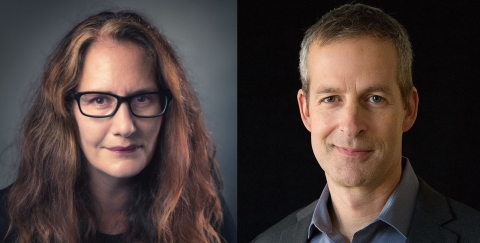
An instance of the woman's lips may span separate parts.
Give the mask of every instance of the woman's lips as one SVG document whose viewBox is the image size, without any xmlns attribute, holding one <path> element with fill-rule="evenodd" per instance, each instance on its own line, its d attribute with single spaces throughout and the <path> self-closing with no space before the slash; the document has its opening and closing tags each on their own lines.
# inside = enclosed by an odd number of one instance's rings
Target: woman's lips
<svg viewBox="0 0 480 243">
<path fill-rule="evenodd" d="M 110 151 L 116 154 L 121 155 L 128 155 L 133 153 L 137 151 L 140 147 L 139 145 L 132 145 L 125 147 L 119 146 L 107 148 Z"/>
<path fill-rule="evenodd" d="M 363 158 L 369 155 L 374 150 L 366 149 L 361 149 L 353 148 L 341 147 L 335 146 L 336 150 L 342 155 L 346 157 L 357 158 Z"/>
</svg>

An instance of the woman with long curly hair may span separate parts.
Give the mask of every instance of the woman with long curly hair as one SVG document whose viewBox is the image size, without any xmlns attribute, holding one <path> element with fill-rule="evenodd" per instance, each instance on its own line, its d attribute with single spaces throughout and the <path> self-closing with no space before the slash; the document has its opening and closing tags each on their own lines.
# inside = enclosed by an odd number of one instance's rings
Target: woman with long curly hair
<svg viewBox="0 0 480 243">
<path fill-rule="evenodd" d="M 221 180 L 212 142 L 205 127 L 199 103 L 193 90 L 173 49 L 158 30 L 137 13 L 126 11 L 111 12 L 106 11 L 89 17 L 74 27 L 59 44 L 50 57 L 34 99 L 24 121 L 22 130 L 20 164 L 17 178 L 12 185 L 0 192 L 0 242 L 180 242 L 234 242 L 236 236 L 235 227 L 221 196 Z"/>
</svg>

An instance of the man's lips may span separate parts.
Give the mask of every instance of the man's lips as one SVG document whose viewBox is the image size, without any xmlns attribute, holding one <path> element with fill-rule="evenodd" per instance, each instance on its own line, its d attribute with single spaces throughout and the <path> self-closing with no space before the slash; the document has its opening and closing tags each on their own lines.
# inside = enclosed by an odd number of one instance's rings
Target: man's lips
<svg viewBox="0 0 480 243">
<path fill-rule="evenodd" d="M 337 151 L 344 156 L 348 157 L 357 158 L 361 158 L 367 156 L 372 152 L 375 150 L 370 149 L 356 148 L 342 147 L 338 146 L 334 146 Z"/>
</svg>

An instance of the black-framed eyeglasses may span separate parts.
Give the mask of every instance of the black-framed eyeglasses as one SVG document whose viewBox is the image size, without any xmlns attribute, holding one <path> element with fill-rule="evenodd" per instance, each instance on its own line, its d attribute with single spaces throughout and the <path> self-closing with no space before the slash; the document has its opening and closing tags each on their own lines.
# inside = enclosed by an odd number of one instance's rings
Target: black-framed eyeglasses
<svg viewBox="0 0 480 243">
<path fill-rule="evenodd" d="M 96 118 L 104 118 L 113 116 L 123 102 L 127 102 L 130 111 L 134 116 L 142 118 L 151 118 L 163 115 L 167 108 L 168 103 L 172 97 L 170 93 L 166 92 L 149 92 L 136 94 L 125 97 L 103 92 L 74 92 L 74 98 L 77 102 L 80 112 L 86 116 Z"/>
</svg>

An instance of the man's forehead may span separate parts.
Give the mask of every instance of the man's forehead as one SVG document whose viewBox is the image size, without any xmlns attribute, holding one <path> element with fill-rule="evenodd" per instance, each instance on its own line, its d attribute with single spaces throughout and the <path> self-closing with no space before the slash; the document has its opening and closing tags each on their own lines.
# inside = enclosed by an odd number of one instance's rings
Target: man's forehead
<svg viewBox="0 0 480 243">
<path fill-rule="evenodd" d="M 366 40 L 371 43 L 376 43 L 371 46 L 381 46 L 388 49 L 392 50 L 395 56 L 394 60 L 397 65 L 400 61 L 400 57 L 397 49 L 392 39 L 384 37 L 379 37 L 368 35 L 359 35 L 357 36 L 346 36 L 330 39 L 319 39 L 311 43 L 308 49 L 307 58 L 307 69 L 309 63 L 312 52 L 316 52 L 323 51 L 326 49 L 332 50 L 334 48 L 328 48 L 334 46 L 340 46 L 335 50 L 338 52 L 344 51 L 346 47 L 360 43 L 366 43 Z"/>
<path fill-rule="evenodd" d="M 392 89 L 393 88 L 385 83 L 377 83 L 379 84 L 375 84 L 364 87 L 357 87 L 360 89 L 357 91 L 368 92 L 380 92 L 387 93 L 391 92 Z M 325 85 L 321 85 L 317 87 L 316 87 L 314 91 L 315 94 L 336 93 L 344 92 L 345 90 L 343 87 L 339 86 L 334 86 L 336 85 L 330 86 Z"/>
<path fill-rule="evenodd" d="M 356 92 L 378 92 L 391 93 L 398 88 L 397 76 L 398 64 L 398 56 L 392 42 L 385 39 L 380 39 L 367 36 L 356 38 L 350 38 L 333 42 L 327 45 L 322 45 L 318 44 L 310 49 L 307 66 L 310 83 L 310 88 L 313 94 L 332 93 L 338 93 L 353 89 Z"/>
<path fill-rule="evenodd" d="M 357 60 L 353 58 L 367 58 L 358 64 L 367 64 L 381 66 L 387 61 L 390 66 L 396 69 L 399 62 L 399 56 L 395 47 L 392 41 L 384 38 L 376 38 L 368 36 L 363 36 L 356 38 L 349 38 L 336 41 L 327 44 L 319 42 L 313 43 L 309 50 L 307 58 L 307 68 L 311 69 L 312 63 L 318 66 L 313 66 L 317 69 L 319 64 L 324 64 L 323 59 L 327 59 L 331 65 L 331 61 L 338 61 L 342 64 L 349 63 Z M 346 65 L 339 65 L 335 68 L 341 68 Z M 307 70 L 309 73 L 314 70 Z"/>
<path fill-rule="evenodd" d="M 311 49 L 311 46 L 316 45 L 320 47 L 335 43 L 352 41 L 353 42 L 358 40 L 367 38 L 368 39 L 374 39 L 379 41 L 383 41 L 390 42 L 394 47 L 395 45 L 394 40 L 388 37 L 376 35 L 372 33 L 352 33 L 350 34 L 346 34 L 337 36 L 327 37 L 320 35 L 311 43 L 310 47 Z"/>
</svg>

